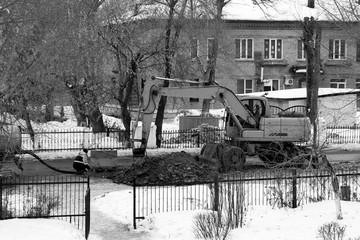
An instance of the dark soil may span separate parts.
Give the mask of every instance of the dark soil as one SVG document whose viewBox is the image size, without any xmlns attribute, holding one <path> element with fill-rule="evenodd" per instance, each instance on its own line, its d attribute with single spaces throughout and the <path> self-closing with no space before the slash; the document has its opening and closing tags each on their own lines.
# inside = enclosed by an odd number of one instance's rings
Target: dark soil
<svg viewBox="0 0 360 240">
<path fill-rule="evenodd" d="M 110 179 L 114 182 L 123 184 L 132 185 L 135 178 L 137 185 L 168 184 L 178 184 L 200 182 L 204 182 L 213 179 L 213 177 L 216 172 L 216 167 L 209 163 L 200 162 L 197 157 L 182 151 L 154 157 L 145 157 L 142 159 L 135 162 L 134 166 L 130 167 L 120 167 L 109 169 L 97 169 L 95 174 L 102 177 Z"/>
</svg>

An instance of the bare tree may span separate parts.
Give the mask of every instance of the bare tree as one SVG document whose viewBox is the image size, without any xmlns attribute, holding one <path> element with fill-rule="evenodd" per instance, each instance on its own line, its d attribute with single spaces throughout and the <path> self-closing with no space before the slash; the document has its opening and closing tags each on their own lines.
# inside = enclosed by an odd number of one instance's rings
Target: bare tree
<svg viewBox="0 0 360 240">
<path fill-rule="evenodd" d="M 120 4 L 116 2 L 106 5 L 102 10 L 106 25 L 100 33 L 107 44 L 111 55 L 115 60 L 113 71 L 116 76 L 109 83 L 107 89 L 110 97 L 117 100 L 121 108 L 121 117 L 126 131 L 125 138 L 130 142 L 131 124 L 132 117 L 130 112 L 139 105 L 141 94 L 141 85 L 146 75 L 143 70 L 149 67 L 147 61 L 159 52 L 160 39 L 156 37 L 157 26 L 154 28 L 154 23 L 159 21 L 150 21 L 143 18 L 142 14 L 147 15 L 141 9 L 139 4 L 133 1 L 124 1 Z M 142 6 L 146 6 L 146 2 L 142 2 Z"/>
<path fill-rule="evenodd" d="M 102 83 L 104 76 L 104 48 L 98 35 L 99 26 L 97 22 L 97 12 L 104 0 L 94 0 L 90 1 L 67 1 L 65 7 L 66 13 L 65 17 L 57 27 L 55 32 L 49 40 L 53 42 L 54 46 L 54 53 L 52 63 L 54 66 L 54 73 L 59 81 L 65 84 L 72 98 L 72 103 L 75 114 L 79 123 L 88 120 L 94 132 L 100 132 L 105 131 L 105 127 L 99 106 L 103 103 L 102 87 Z"/>
</svg>

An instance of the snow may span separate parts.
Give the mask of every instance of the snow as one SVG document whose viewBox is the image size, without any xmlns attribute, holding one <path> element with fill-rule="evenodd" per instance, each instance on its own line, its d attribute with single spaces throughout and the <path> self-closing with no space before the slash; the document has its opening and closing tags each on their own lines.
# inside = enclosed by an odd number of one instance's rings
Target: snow
<svg viewBox="0 0 360 240">
<path fill-rule="evenodd" d="M 316 19 L 322 20 L 326 19 L 326 15 L 320 6 L 324 4 L 322 3 L 318 4 L 318 1 L 315 1 L 317 6 L 313 9 L 307 7 L 308 0 L 287 0 L 275 1 L 274 7 L 259 7 L 254 5 L 252 0 L 232 0 L 229 4 L 225 6 L 224 11 L 224 17 L 228 19 L 247 20 L 276 20 L 280 21 L 289 20 L 302 20 L 306 17 L 312 16 Z"/>
<path fill-rule="evenodd" d="M 318 228 L 324 224 L 335 221 L 335 206 L 333 201 L 322 201 L 324 202 L 313 203 L 305 205 L 296 209 L 283 208 L 279 209 L 268 206 L 257 206 L 248 208 L 246 216 L 246 222 L 244 227 L 232 230 L 228 239 L 232 240 L 239 239 L 251 239 L 256 240 L 265 239 L 294 240 L 301 240 L 305 239 L 309 240 L 316 239 Z M 132 190 L 121 190 L 123 191 L 110 192 L 98 197 L 92 199 L 92 207 L 100 211 L 109 217 L 123 224 L 129 225 L 130 231 L 139 231 L 147 234 L 148 239 L 160 240 L 164 239 L 181 240 L 185 239 L 190 240 L 198 239 L 194 236 L 194 217 L 205 210 L 160 213 L 152 215 L 139 223 L 136 230 L 131 229 L 132 219 Z M 9 240 L 46 239 L 61 240 L 65 239 L 72 240 L 77 240 L 84 239 L 79 231 L 71 224 L 60 220 L 42 219 L 12 219 L 0 221 L 0 233 L 3 239 Z M 346 228 L 345 239 L 360 237 L 360 230 L 356 224 L 360 222 L 360 202 L 349 202 L 341 201 L 344 219 L 336 221 Z M 91 235 L 90 233 L 89 240 L 97 240 L 102 239 L 101 236 Z M 22 231 L 18 231 L 19 227 Z"/>
<path fill-rule="evenodd" d="M 262 239 L 279 240 L 316 240 L 318 228 L 324 224 L 336 221 L 347 228 L 345 234 L 346 239 L 360 237 L 360 228 L 356 227 L 360 220 L 360 202 L 341 202 L 344 220 L 335 220 L 335 201 L 324 201 L 304 205 L 296 209 L 270 207 L 272 206 L 248 206 L 245 217 L 245 225 L 241 228 L 230 231 L 229 240 L 242 239 L 249 239 L 258 240 Z M 193 240 L 197 239 L 194 234 L 194 219 L 197 214 L 206 212 L 205 210 L 179 211 L 152 214 L 137 223 L 137 229 L 132 229 L 133 219 L 133 194 L 131 188 L 125 186 L 124 190 L 107 192 L 91 198 L 92 214 L 96 210 L 105 216 L 122 225 L 128 226 L 129 232 L 139 232 L 144 235 L 143 239 L 163 240 L 167 239 L 178 240 Z M 28 240 L 32 239 L 43 240 L 81 240 L 85 239 L 82 232 L 70 223 L 64 221 L 51 219 L 13 219 L 0 221 L 0 235 L 3 240 Z M 71 128 L 77 126 L 71 121 L 60 123 L 53 122 L 46 126 L 40 128 Z M 171 149 L 154 149 L 149 151 L 149 155 L 167 151 L 175 151 Z M 89 236 L 88 240 L 99 240 L 106 239 L 96 233 Z M 54 153 L 44 153 L 48 158 L 55 157 Z M 351 146 L 347 144 L 348 148 L 358 148 L 359 144 Z M 224 110 L 218 110 L 217 114 L 222 115 Z M 334 147 L 342 148 L 342 144 Z M 139 238 L 126 238 L 130 240 Z M 97 225 L 96 221 L 91 223 Z M 193 114 L 198 113 L 193 110 Z"/>
<path fill-rule="evenodd" d="M 271 99 L 306 99 L 307 94 L 306 89 L 307 88 L 297 88 L 293 89 L 288 89 L 275 91 L 263 92 L 258 92 L 243 94 L 235 94 L 238 96 L 246 95 L 255 96 L 262 96 L 266 93 L 266 98 Z M 358 94 L 360 91 L 359 89 L 344 88 L 346 89 L 330 88 L 319 88 L 319 92 L 318 93 L 319 97 L 322 97 L 332 95 Z"/>
</svg>

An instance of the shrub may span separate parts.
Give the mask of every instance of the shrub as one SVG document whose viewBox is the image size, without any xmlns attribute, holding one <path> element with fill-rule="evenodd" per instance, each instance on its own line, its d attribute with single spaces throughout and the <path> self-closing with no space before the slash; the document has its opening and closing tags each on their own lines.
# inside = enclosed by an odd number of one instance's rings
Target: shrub
<svg viewBox="0 0 360 240">
<path fill-rule="evenodd" d="M 1 215 L 0 214 L 1 218 L 0 219 L 3 219 L 12 218 L 14 215 L 10 208 L 9 207 L 9 201 L 7 199 L 3 199 L 2 202 Z"/>
<path fill-rule="evenodd" d="M 339 223 L 335 222 L 332 222 L 324 224 L 318 229 L 317 233 L 317 237 L 322 239 L 325 240 L 341 240 L 343 239 L 345 234 L 346 226 L 341 226 Z"/>
<path fill-rule="evenodd" d="M 52 210 L 56 208 L 60 205 L 60 202 L 59 197 L 50 197 L 43 193 L 38 193 L 35 197 L 35 199 L 28 199 L 27 202 L 29 204 L 24 204 L 23 208 L 24 212 L 25 217 L 38 217 L 49 216 Z"/>
<path fill-rule="evenodd" d="M 195 237 L 202 239 L 213 240 L 225 240 L 227 237 L 231 229 L 230 228 L 230 223 L 229 219 L 222 214 L 221 211 L 213 211 L 209 212 L 196 214 L 194 222 L 195 224 L 194 231 Z"/>
</svg>

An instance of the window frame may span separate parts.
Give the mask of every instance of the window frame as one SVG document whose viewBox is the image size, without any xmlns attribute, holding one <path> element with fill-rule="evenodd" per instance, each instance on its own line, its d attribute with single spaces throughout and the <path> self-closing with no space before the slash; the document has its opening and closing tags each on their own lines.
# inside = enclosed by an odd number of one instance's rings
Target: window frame
<svg viewBox="0 0 360 240">
<path fill-rule="evenodd" d="M 329 59 L 334 60 L 345 60 L 347 57 L 347 43 L 345 39 L 329 39 Z"/>
<path fill-rule="evenodd" d="M 334 88 L 341 89 L 346 88 L 347 82 L 348 81 L 344 78 L 340 79 L 330 79 L 330 88 Z M 338 87 L 341 85 L 343 85 L 343 87 Z M 336 87 L 331 86 L 333 85 L 336 85 Z"/>
<path fill-rule="evenodd" d="M 283 59 L 283 39 L 277 38 L 265 38 L 264 41 L 264 59 L 267 60 L 279 60 Z M 274 44 L 274 51 L 272 51 L 272 47 Z M 280 43 L 280 48 L 278 48 L 278 44 Z"/>
<path fill-rule="evenodd" d="M 302 60 L 302 61 L 306 60 L 306 54 L 305 50 L 304 43 L 301 39 L 298 39 L 297 44 L 297 60 Z"/>
<path fill-rule="evenodd" d="M 276 91 L 280 90 L 280 81 L 281 83 L 280 79 L 270 79 L 269 82 L 265 83 L 264 84 L 264 91 Z M 274 89 L 274 81 L 278 82 L 277 83 L 276 86 L 277 84 L 277 89 Z M 265 90 L 265 87 L 270 87 L 270 90 Z"/>
<path fill-rule="evenodd" d="M 252 38 L 235 38 L 235 59 L 238 60 L 250 60 L 254 59 L 254 39 Z M 243 49 L 244 45 L 243 44 L 245 41 L 245 50 Z"/>
<path fill-rule="evenodd" d="M 211 51 L 211 53 L 213 52 L 214 44 L 215 39 L 213 38 L 208 38 L 207 41 L 207 59 L 209 60 L 211 56 L 210 53 Z M 208 43 L 212 42 L 211 44 L 211 48 L 210 45 L 210 44 Z"/>
<path fill-rule="evenodd" d="M 197 59 L 195 58 L 199 57 L 199 39 L 197 38 L 193 38 L 191 39 L 190 48 L 190 56 L 192 60 Z"/>
<path fill-rule="evenodd" d="M 253 93 L 254 91 L 254 80 L 252 79 L 239 78 L 241 79 L 237 79 L 237 94 L 242 94 Z M 251 83 L 251 88 L 247 87 L 247 83 Z M 241 83 L 239 82 L 242 82 L 242 88 L 239 87 Z M 241 88 L 243 91 L 244 92 L 239 91 Z"/>
</svg>

